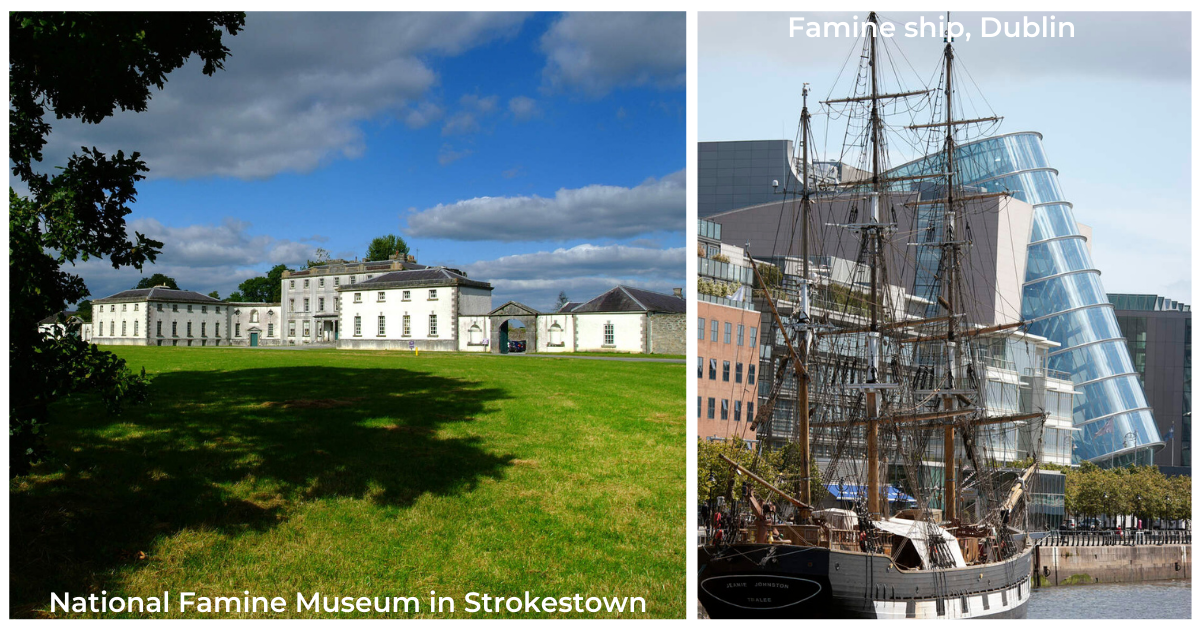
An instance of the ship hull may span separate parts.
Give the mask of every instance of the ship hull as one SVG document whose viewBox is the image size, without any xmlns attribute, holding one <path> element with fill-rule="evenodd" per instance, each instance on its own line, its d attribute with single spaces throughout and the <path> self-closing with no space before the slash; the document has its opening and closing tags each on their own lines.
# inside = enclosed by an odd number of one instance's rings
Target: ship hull
<svg viewBox="0 0 1200 630">
<path fill-rule="evenodd" d="M 934 571 L 899 571 L 887 556 L 790 545 L 733 544 L 721 553 L 710 547 L 700 547 L 699 599 L 711 618 L 1024 618 L 1031 593 L 1031 549 L 1003 562 Z"/>
</svg>

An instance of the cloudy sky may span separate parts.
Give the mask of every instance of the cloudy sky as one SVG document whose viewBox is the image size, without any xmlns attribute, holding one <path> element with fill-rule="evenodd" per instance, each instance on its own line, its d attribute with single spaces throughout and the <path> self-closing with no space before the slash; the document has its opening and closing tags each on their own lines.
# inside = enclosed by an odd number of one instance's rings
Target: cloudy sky
<svg viewBox="0 0 1200 630">
<path fill-rule="evenodd" d="M 685 171 L 685 22 L 683 14 L 248 14 L 244 31 L 225 40 L 232 53 L 224 71 L 205 78 L 195 60 L 174 72 L 143 114 L 122 113 L 96 126 L 56 120 L 44 163 L 57 164 L 79 145 L 141 152 L 151 171 L 129 218 L 130 228 L 165 242 L 163 254 L 145 273 L 161 272 L 176 278 L 183 288 L 226 295 L 241 281 L 282 262 L 296 269 L 321 246 L 337 257 L 362 257 L 373 236 L 402 233 L 423 264 L 455 266 L 495 285 L 494 305 L 511 299 L 549 309 L 561 290 L 574 300 L 590 299 L 618 282 L 665 292 L 684 285 Z M 140 274 L 93 262 L 77 266 L 95 298 L 134 286 Z"/>
<path fill-rule="evenodd" d="M 991 16 L 1005 23 L 1042 20 L 1043 13 L 961 13 L 950 16 L 973 35 L 956 39 L 956 59 L 973 83 L 968 87 L 974 111 L 1004 116 L 997 133 L 1031 130 L 1042 132 L 1048 159 L 1059 172 L 1064 195 L 1074 204 L 1076 219 L 1093 227 L 1092 252 L 1107 292 L 1154 293 L 1191 303 L 1190 15 L 1185 13 L 1050 13 L 1056 22 L 1069 21 L 1075 25 L 1075 38 L 982 38 L 982 17 Z M 847 37 L 789 37 L 789 17 L 804 17 L 806 22 L 865 20 L 867 13 L 699 13 L 699 139 L 703 141 L 796 138 L 803 82 L 812 83 L 811 105 L 831 94 L 848 95 L 847 75 L 837 76 L 856 43 Z M 909 85 L 936 77 L 943 44 L 941 37 L 896 37 L 887 44 Z M 883 18 L 896 23 L 900 36 L 907 22 L 938 21 L 944 13 L 883 13 Z M 841 135 L 825 132 L 826 117 L 813 117 L 817 140 L 833 151 L 840 147 Z M 894 165 L 905 156 L 893 156 Z"/>
</svg>

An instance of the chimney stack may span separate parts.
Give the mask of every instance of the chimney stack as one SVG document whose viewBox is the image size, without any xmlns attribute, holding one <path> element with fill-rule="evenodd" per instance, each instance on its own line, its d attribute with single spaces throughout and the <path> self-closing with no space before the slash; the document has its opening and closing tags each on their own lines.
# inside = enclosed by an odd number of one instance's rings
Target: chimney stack
<svg viewBox="0 0 1200 630">
<path fill-rule="evenodd" d="M 675 297 L 683 298 L 683 294 L 682 296 L 683 289 L 681 288 L 674 288 L 673 291 Z"/>
</svg>

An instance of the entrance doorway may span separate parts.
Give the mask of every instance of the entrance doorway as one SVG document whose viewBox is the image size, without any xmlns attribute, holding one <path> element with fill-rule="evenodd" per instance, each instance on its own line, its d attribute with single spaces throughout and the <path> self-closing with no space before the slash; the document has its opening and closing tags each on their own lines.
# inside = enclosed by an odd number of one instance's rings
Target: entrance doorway
<svg viewBox="0 0 1200 630">
<path fill-rule="evenodd" d="M 250 347 L 257 347 L 259 338 L 257 332 L 250 332 Z"/>
<path fill-rule="evenodd" d="M 524 324 L 520 321 L 516 319 L 510 319 L 503 322 L 499 328 L 499 349 L 501 354 L 521 354 L 528 351 L 528 339 L 527 330 Z"/>
</svg>

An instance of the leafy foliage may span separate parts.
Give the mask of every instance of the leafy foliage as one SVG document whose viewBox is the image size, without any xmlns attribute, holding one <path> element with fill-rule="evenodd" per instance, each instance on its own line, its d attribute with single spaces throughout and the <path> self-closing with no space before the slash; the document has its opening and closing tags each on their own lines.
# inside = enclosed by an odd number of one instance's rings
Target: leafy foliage
<svg viewBox="0 0 1200 630">
<path fill-rule="evenodd" d="M 365 261 L 387 261 L 394 253 L 399 252 L 401 256 L 409 254 L 409 247 L 403 238 L 392 234 L 388 234 L 374 239 L 370 242 L 366 255 Z"/>
<path fill-rule="evenodd" d="M 139 270 L 156 259 L 163 244 L 136 232 L 130 240 L 124 221 L 136 196 L 136 184 L 148 169 L 138 153 L 108 155 L 95 148 L 81 147 L 53 177 L 36 169 L 51 128 L 46 114 L 96 124 L 120 110 L 145 111 L 152 87 L 163 88 L 166 74 L 179 67 L 193 54 L 199 55 L 209 76 L 221 67 L 229 51 L 221 44 L 222 28 L 234 35 L 244 25 L 243 13 L 10 13 L 10 17 L 10 162 L 13 175 L 29 190 L 25 197 L 10 187 L 10 413 L 10 475 L 20 475 L 45 456 L 44 437 L 49 403 L 83 390 L 101 391 L 111 411 L 118 411 L 122 402 L 137 402 L 145 397 L 147 379 L 130 371 L 122 360 L 78 339 L 73 333 L 45 335 L 37 331 L 36 321 L 90 295 L 81 277 L 62 271 L 63 264 L 106 257 L 114 268 L 131 267 Z"/>
<path fill-rule="evenodd" d="M 86 299 L 79 302 L 76 309 L 76 316 L 80 318 L 84 322 L 92 322 L 92 316 L 93 306 L 91 301 Z"/>
<path fill-rule="evenodd" d="M 172 289 L 179 290 L 180 288 L 175 279 L 160 273 L 155 273 L 150 276 L 141 278 L 134 289 L 147 289 L 156 287 L 162 285 Z"/>
<path fill-rule="evenodd" d="M 1079 468 L 1065 471 L 1066 483 L 1065 503 L 1068 513 L 1078 516 L 1091 517 L 1130 514 L 1147 521 L 1158 518 L 1175 520 L 1191 517 L 1191 489 L 1190 478 L 1181 476 L 1167 479 L 1156 466 L 1137 466 L 1124 468 L 1104 469 L 1085 461 Z"/>
</svg>

